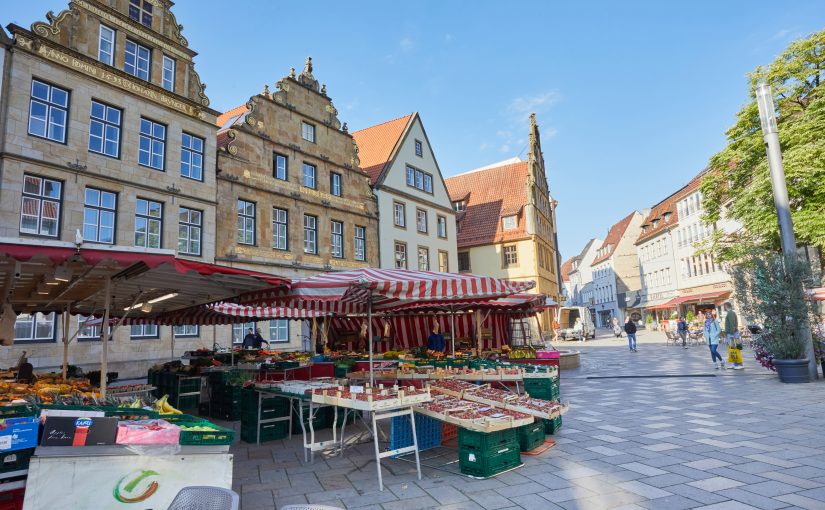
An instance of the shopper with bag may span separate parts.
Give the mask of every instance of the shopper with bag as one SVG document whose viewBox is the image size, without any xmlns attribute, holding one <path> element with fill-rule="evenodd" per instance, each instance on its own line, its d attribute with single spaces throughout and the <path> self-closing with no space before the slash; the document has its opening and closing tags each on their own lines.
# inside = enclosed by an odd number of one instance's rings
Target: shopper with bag
<svg viewBox="0 0 825 510">
<path fill-rule="evenodd" d="M 740 337 L 738 322 L 738 318 L 736 314 L 733 310 L 730 302 L 725 302 L 724 307 L 726 314 L 724 324 L 724 332 L 728 341 L 728 368 L 739 370 L 743 369 L 742 344 Z"/>
<path fill-rule="evenodd" d="M 704 336 L 705 340 L 709 346 L 713 362 L 716 369 L 725 369 L 725 363 L 721 355 L 717 351 L 720 338 L 721 329 L 717 321 L 713 317 L 710 311 L 705 313 L 704 332 Z M 716 364 L 718 357 L 718 367 Z"/>
<path fill-rule="evenodd" d="M 688 325 L 686 321 L 684 316 L 680 316 L 677 322 L 677 331 L 678 335 L 681 339 L 683 348 L 688 349 L 687 343 L 688 333 Z"/>
</svg>

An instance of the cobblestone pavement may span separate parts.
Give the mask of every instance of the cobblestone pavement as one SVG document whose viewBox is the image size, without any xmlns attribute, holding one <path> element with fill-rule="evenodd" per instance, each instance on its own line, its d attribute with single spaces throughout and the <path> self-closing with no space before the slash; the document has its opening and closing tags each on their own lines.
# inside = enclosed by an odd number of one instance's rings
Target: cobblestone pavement
<svg viewBox="0 0 825 510">
<path fill-rule="evenodd" d="M 383 460 L 385 492 L 379 492 L 371 442 L 349 448 L 343 457 L 316 456 L 314 464 L 304 464 L 299 438 L 256 446 L 242 443 L 233 447 L 235 488 L 240 493 L 243 510 L 270 509 L 298 503 L 314 503 L 344 508 L 395 509 L 441 508 L 448 509 L 668 509 L 706 508 L 715 510 L 799 508 L 825 510 L 825 382 L 797 385 L 780 384 L 774 374 L 757 366 L 749 352 L 745 351 L 745 371 L 714 370 L 706 346 L 683 348 L 664 345 L 663 333 L 641 331 L 637 353 L 630 353 L 623 340 L 602 339 L 564 346 L 581 350 L 582 367 L 562 374 L 562 399 L 571 404 L 555 447 L 538 456 L 522 456 L 524 467 L 483 481 L 460 477 L 454 464 L 441 469 L 425 468 L 420 482 L 411 464 L 395 459 Z"/>
</svg>

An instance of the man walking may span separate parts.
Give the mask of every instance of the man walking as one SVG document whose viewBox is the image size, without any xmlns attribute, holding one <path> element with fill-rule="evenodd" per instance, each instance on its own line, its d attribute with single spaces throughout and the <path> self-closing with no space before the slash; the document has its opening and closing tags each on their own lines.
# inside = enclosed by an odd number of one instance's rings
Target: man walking
<svg viewBox="0 0 825 510">
<path fill-rule="evenodd" d="M 681 339 L 683 348 L 687 349 L 688 326 L 684 316 L 680 316 L 677 322 L 677 334 Z"/>
<path fill-rule="evenodd" d="M 726 314 L 724 322 L 724 332 L 728 341 L 728 361 L 734 370 L 739 370 L 743 369 L 743 360 L 741 350 L 740 334 L 738 324 L 738 318 L 736 314 L 733 310 L 730 302 L 725 302 L 724 307 Z"/>
<path fill-rule="evenodd" d="M 632 321 L 630 317 L 628 316 L 624 325 L 624 330 L 627 334 L 629 346 L 631 352 L 637 352 L 636 343 L 636 335 L 637 329 L 636 324 Z"/>
</svg>

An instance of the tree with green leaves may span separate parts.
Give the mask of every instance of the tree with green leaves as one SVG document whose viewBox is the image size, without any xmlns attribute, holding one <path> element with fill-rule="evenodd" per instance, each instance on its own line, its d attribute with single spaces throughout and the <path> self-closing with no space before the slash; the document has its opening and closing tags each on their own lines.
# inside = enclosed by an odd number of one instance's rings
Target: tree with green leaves
<svg viewBox="0 0 825 510">
<path fill-rule="evenodd" d="M 722 260 L 738 260 L 755 247 L 778 251 L 780 244 L 776 210 L 773 201 L 769 170 L 755 95 L 756 84 L 763 81 L 772 87 L 777 103 L 779 132 L 796 239 L 799 244 L 813 246 L 825 252 L 825 30 L 793 43 L 767 67 L 760 67 L 748 75 L 750 100 L 737 114 L 737 121 L 726 133 L 729 143 L 722 151 L 712 157 L 701 185 L 706 213 L 703 219 L 708 223 L 718 222 L 723 215 L 741 223 L 744 227 L 736 233 L 716 232 L 704 249 L 715 253 Z"/>
</svg>

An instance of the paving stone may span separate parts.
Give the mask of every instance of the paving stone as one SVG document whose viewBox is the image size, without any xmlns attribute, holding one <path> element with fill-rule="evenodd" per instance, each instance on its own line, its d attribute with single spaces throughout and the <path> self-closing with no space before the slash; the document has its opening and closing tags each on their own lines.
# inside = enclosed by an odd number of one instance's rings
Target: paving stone
<svg viewBox="0 0 825 510">
<path fill-rule="evenodd" d="M 643 463 L 634 462 L 634 463 L 621 464 L 620 467 L 648 476 L 653 476 L 666 474 L 668 472 L 648 465 Z"/>
<path fill-rule="evenodd" d="M 414 510 L 436 508 L 440 505 L 432 498 L 426 495 L 426 497 L 422 497 L 384 503 L 381 505 L 384 510 Z"/>
<path fill-rule="evenodd" d="M 702 504 L 694 500 L 678 495 L 673 495 L 651 500 L 643 501 L 637 504 L 648 510 L 686 510 L 702 506 Z"/>
<path fill-rule="evenodd" d="M 749 484 L 741 488 L 753 493 L 768 497 L 772 497 L 801 491 L 799 487 L 773 480 L 762 482 L 761 483 Z"/>
<path fill-rule="evenodd" d="M 703 510 L 753 510 L 757 508 L 756 507 L 732 500 L 727 501 L 723 502 L 705 506 L 697 507 Z"/>
<path fill-rule="evenodd" d="M 767 497 L 750 492 L 741 488 L 735 488 L 718 491 L 718 494 L 739 502 L 743 503 L 765 510 L 775 510 L 786 507 L 787 503 L 778 500 L 771 497 Z"/>
<path fill-rule="evenodd" d="M 468 495 L 471 499 L 483 507 L 487 510 L 496 510 L 512 506 L 512 502 L 503 496 L 492 490 L 485 490 L 478 492 L 469 492 Z"/>
<path fill-rule="evenodd" d="M 701 470 L 708 470 L 722 467 L 730 465 L 730 463 L 716 459 L 705 459 L 686 463 L 684 465 L 691 468 Z"/>
<path fill-rule="evenodd" d="M 740 486 L 744 483 L 728 478 L 719 476 L 687 483 L 689 485 L 704 490 L 713 492 Z"/>
<path fill-rule="evenodd" d="M 675 473 L 668 473 L 658 476 L 648 477 L 642 480 L 644 483 L 660 488 L 666 488 L 673 485 L 686 483 L 693 480 L 689 478 Z"/>
<path fill-rule="evenodd" d="M 812 498 L 797 493 L 795 494 L 789 494 L 777 496 L 774 499 L 808 510 L 821 510 L 825 507 L 825 503 L 821 500 Z"/>
<path fill-rule="evenodd" d="M 672 493 L 638 481 L 630 481 L 626 482 L 620 483 L 617 485 L 624 490 L 634 493 L 649 499 L 654 499 L 672 495 Z"/>
</svg>

